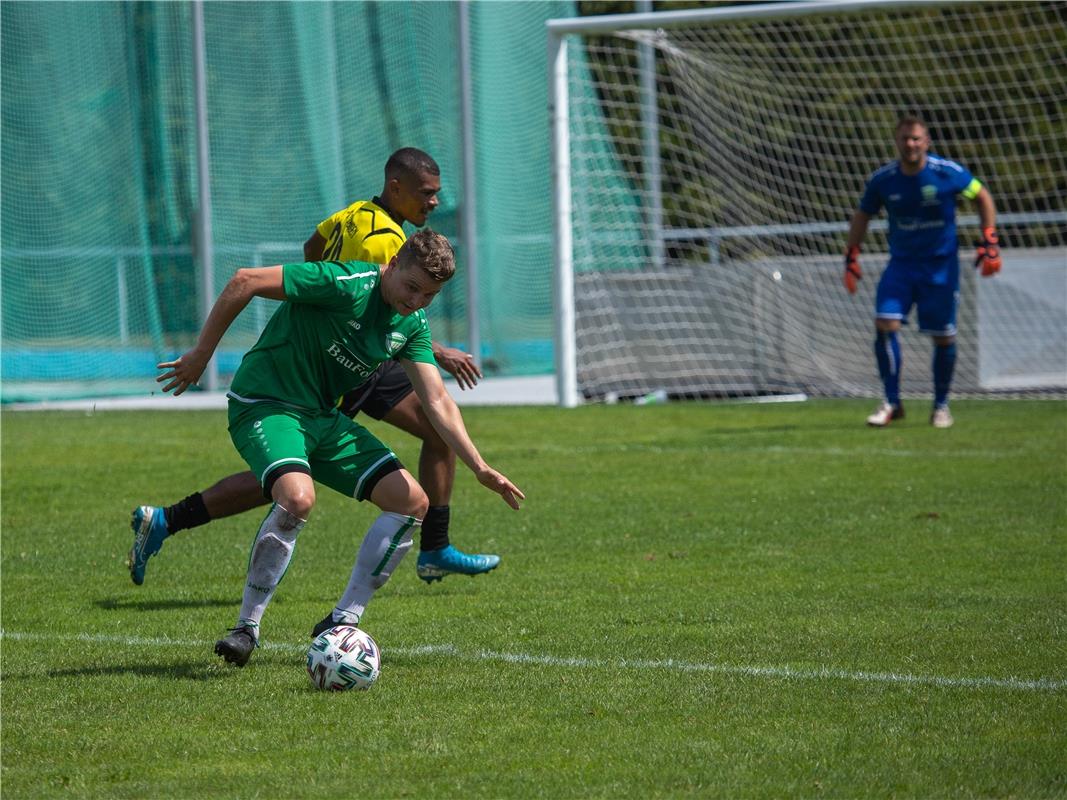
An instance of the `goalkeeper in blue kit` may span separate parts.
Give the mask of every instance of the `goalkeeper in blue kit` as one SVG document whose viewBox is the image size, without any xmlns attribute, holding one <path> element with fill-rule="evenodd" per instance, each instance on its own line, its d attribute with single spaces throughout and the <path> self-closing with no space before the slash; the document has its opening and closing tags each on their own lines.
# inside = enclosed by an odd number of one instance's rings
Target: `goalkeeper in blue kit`
<svg viewBox="0 0 1067 800">
<path fill-rule="evenodd" d="M 929 152 L 930 138 L 927 125 L 918 116 L 901 117 L 894 133 L 899 159 L 883 166 L 869 177 L 857 211 L 852 218 L 846 246 L 844 282 L 848 291 L 853 294 L 862 275 L 858 256 L 871 218 L 884 207 L 888 213 L 890 258 L 878 284 L 875 305 L 875 355 L 885 394 L 884 402 L 866 419 L 869 426 L 883 427 L 905 415 L 900 396 L 901 361 L 898 331 L 915 305 L 920 330 L 933 338 L 934 347 L 932 363 L 934 398 L 930 422 L 937 428 L 949 428 L 954 422 L 947 403 L 956 359 L 956 318 L 959 295 L 959 266 L 956 224 L 956 199 L 959 194 L 977 203 L 982 235 L 974 266 L 984 278 L 994 276 L 1001 267 L 994 200 L 988 190 L 962 165 Z"/>
<path fill-rule="evenodd" d="M 239 617 L 229 634 L 216 643 L 215 652 L 229 662 L 243 667 L 258 643 L 261 618 L 289 564 L 297 538 L 314 507 L 316 482 L 357 500 L 369 500 L 382 510 L 364 537 L 348 583 L 333 610 L 312 629 L 313 636 L 337 624 L 358 625 L 373 594 L 386 582 L 409 548 L 430 504 L 425 491 L 386 445 L 336 407 L 336 399 L 363 382 L 390 358 L 399 360 L 435 429 L 484 486 L 498 493 L 515 510 L 524 495 L 508 478 L 485 463 L 467 433 L 459 410 L 445 388 L 434 359 L 430 331 L 424 310 L 454 273 L 454 254 L 446 238 L 425 228 L 408 239 L 384 267 L 361 262 L 318 262 L 238 270 L 219 296 L 193 349 L 173 361 L 160 363 L 162 390 L 181 394 L 199 378 L 226 330 L 244 307 L 256 296 L 283 301 L 238 369 L 228 393 L 230 439 L 273 501 L 253 543 Z"/>
</svg>

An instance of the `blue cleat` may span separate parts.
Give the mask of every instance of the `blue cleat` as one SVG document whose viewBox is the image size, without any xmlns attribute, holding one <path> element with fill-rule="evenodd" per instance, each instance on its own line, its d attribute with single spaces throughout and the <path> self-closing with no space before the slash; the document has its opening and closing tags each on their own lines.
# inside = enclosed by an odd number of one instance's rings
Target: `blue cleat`
<svg viewBox="0 0 1067 800">
<path fill-rule="evenodd" d="M 159 551 L 164 540 L 168 535 L 166 518 L 163 508 L 149 506 L 140 506 L 132 511 L 131 528 L 134 534 L 133 545 L 127 557 L 126 564 L 130 571 L 130 576 L 135 585 L 143 584 L 147 559 Z"/>
<path fill-rule="evenodd" d="M 439 580 L 450 574 L 460 574 L 473 576 L 491 571 L 499 565 L 500 557 L 496 555 L 467 554 L 449 545 L 437 550 L 420 552 L 417 563 L 417 573 L 419 578 L 429 583 Z"/>
</svg>

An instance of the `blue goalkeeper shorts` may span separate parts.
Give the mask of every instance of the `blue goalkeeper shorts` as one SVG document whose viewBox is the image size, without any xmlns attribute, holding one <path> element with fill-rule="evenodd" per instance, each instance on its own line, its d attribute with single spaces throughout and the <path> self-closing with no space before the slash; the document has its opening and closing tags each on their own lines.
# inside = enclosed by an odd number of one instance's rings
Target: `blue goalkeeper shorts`
<svg viewBox="0 0 1067 800">
<path fill-rule="evenodd" d="M 906 323 L 912 307 L 916 307 L 920 332 L 935 336 L 955 336 L 957 329 L 957 313 L 959 297 L 958 269 L 932 271 L 898 263 L 891 259 L 881 277 L 877 288 L 875 304 L 876 319 L 896 319 Z"/>
</svg>

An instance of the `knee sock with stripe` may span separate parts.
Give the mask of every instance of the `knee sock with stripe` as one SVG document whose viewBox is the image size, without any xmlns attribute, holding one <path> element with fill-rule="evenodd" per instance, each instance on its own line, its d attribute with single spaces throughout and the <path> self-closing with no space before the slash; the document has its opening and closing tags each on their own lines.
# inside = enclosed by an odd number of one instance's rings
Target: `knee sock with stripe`
<svg viewBox="0 0 1067 800">
<path fill-rule="evenodd" d="M 358 624 L 375 591 L 386 583 L 395 568 L 412 546 L 412 538 L 420 523 L 417 518 L 390 512 L 383 512 L 372 525 L 363 539 L 347 586 L 333 613 L 334 622 Z"/>
</svg>

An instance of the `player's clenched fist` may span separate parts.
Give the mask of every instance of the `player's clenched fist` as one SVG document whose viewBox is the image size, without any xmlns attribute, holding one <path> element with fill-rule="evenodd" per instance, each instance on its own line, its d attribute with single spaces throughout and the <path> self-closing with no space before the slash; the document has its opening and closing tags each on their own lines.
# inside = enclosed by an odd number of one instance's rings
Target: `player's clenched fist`
<svg viewBox="0 0 1067 800">
<path fill-rule="evenodd" d="M 862 272 L 858 261 L 860 252 L 859 246 L 854 245 L 847 248 L 845 255 L 845 270 L 843 278 L 845 286 L 851 295 L 856 292 L 858 282 L 862 277 Z"/>
<path fill-rule="evenodd" d="M 1000 271 L 1002 264 L 999 249 L 999 238 L 995 228 L 989 227 L 982 230 L 982 240 L 977 244 L 975 266 L 983 277 L 989 277 Z"/>
</svg>

